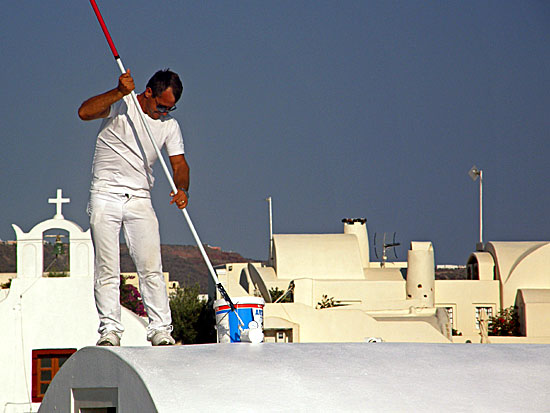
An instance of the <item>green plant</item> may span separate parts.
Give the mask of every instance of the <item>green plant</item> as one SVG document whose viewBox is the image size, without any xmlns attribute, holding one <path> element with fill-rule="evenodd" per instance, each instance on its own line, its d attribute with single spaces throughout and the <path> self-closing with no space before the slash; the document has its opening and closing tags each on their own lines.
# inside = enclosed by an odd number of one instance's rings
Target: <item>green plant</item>
<svg viewBox="0 0 550 413">
<path fill-rule="evenodd" d="M 272 301 L 273 302 L 277 301 L 285 292 L 284 290 L 277 289 L 279 288 L 277 287 L 273 288 L 272 287 L 269 291 Z M 291 291 L 286 297 L 282 299 L 279 303 L 290 303 L 294 302 L 293 297 L 293 291 Z"/>
<path fill-rule="evenodd" d="M 205 301 L 198 298 L 200 292 L 198 283 L 194 285 L 182 288 L 177 288 L 175 292 L 170 295 L 170 305 L 172 316 L 173 331 L 172 334 L 175 340 L 187 344 L 211 343 L 216 341 L 215 318 L 212 301 Z"/>
<path fill-rule="evenodd" d="M 495 316 L 491 316 L 489 319 L 488 334 L 494 336 L 520 336 L 520 329 L 519 316 L 517 312 L 517 307 L 511 305 L 510 307 L 503 309 Z"/>
<path fill-rule="evenodd" d="M 316 307 L 317 309 L 321 309 L 335 307 L 336 305 L 334 301 L 334 297 L 329 298 L 327 295 L 323 295 L 321 301 L 319 302 L 318 303 Z"/>
</svg>

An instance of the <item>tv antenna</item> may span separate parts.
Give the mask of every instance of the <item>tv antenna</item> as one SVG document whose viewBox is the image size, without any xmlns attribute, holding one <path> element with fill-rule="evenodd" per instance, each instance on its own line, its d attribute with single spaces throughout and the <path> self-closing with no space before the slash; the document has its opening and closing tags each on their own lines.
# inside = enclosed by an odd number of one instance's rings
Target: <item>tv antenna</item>
<svg viewBox="0 0 550 413">
<path fill-rule="evenodd" d="M 381 246 L 378 241 L 377 244 L 377 232 L 374 236 L 375 252 L 376 258 L 381 260 L 381 267 L 384 268 L 388 258 L 387 254 L 388 250 L 393 251 L 394 259 L 398 259 L 396 252 L 396 247 L 400 245 L 400 243 L 396 242 L 396 232 L 393 232 L 393 237 L 390 237 L 388 233 L 384 232 Z M 381 259 L 379 256 L 378 250 L 381 248 Z M 392 239 L 393 240 L 390 242 L 386 240 Z"/>
</svg>

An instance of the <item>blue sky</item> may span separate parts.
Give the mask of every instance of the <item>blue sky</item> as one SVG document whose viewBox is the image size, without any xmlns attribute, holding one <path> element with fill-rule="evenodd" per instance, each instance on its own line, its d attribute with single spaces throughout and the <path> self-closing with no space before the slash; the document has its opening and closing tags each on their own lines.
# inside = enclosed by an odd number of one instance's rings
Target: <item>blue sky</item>
<svg viewBox="0 0 550 413">
<path fill-rule="evenodd" d="M 153 71 L 168 67 L 181 74 L 186 88 L 175 115 L 183 128 L 191 176 L 189 213 L 203 241 L 257 259 L 268 258 L 268 219 L 266 196 L 272 196 L 275 233 L 321 233 L 342 231 L 341 218 L 366 217 L 371 245 L 375 233 L 397 232 L 399 259 L 405 259 L 409 241 L 432 240 L 438 264 L 464 264 L 478 237 L 478 186 L 466 174 L 474 164 L 484 170 L 484 240 L 549 240 L 550 231 L 547 160 L 550 148 L 550 3 L 542 1 L 239 1 L 136 2 L 97 1 L 125 66 L 131 69 L 140 93 Z M 3 94 L 0 105 L 2 143 L 1 164 L 0 239 L 14 239 L 13 222 L 26 231 L 41 220 L 52 217 L 56 208 L 46 202 L 61 188 L 71 203 L 63 209 L 65 217 L 88 229 L 86 209 L 97 122 L 81 122 L 75 113 L 83 99 L 115 87 L 119 72 L 88 1 L 5 2 L 0 18 Z M 159 219 L 163 244 L 194 244 L 182 214 L 168 204 L 169 187 L 158 163 L 153 198 Z"/>
</svg>

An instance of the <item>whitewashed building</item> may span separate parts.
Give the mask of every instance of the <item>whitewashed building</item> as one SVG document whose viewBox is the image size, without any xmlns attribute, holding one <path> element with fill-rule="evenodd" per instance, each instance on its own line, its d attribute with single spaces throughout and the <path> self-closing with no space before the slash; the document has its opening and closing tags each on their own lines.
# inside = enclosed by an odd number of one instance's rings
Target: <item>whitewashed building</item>
<svg viewBox="0 0 550 413">
<path fill-rule="evenodd" d="M 371 262 L 369 251 L 369 241 L 365 219 L 345 219 L 342 234 L 273 234 L 270 265 L 231 263 L 218 268 L 219 277 L 231 297 L 260 295 L 265 299 L 264 322 L 266 341 L 285 342 L 357 342 L 377 340 L 396 342 L 409 342 L 460 343 L 481 341 L 480 317 L 483 312 L 488 318 L 511 306 L 517 306 L 521 331 L 519 336 L 491 336 L 484 339 L 497 343 L 550 343 L 550 242 L 489 242 L 470 256 L 467 263 L 468 279 L 456 280 L 435 280 L 434 248 L 431 242 L 411 242 L 406 263 Z M 272 289 L 287 290 L 290 284 L 293 288 L 293 303 L 272 303 L 268 291 Z M 212 284 L 210 291 L 211 297 L 221 298 Z"/>
<path fill-rule="evenodd" d="M 97 330 L 99 322 L 94 300 L 93 285 L 94 252 L 89 230 L 85 231 L 77 224 L 63 217 L 62 205 L 69 202 L 58 189 L 57 197 L 48 201 L 57 205 L 54 217 L 39 223 L 27 233 L 14 224 L 17 243 L 17 272 L 9 287 L 0 290 L 0 327 L 1 331 L 0 350 L 0 411 L 4 413 L 37 411 L 47 388 L 60 367 L 70 355 L 82 347 L 94 345 L 98 338 Z M 69 270 L 64 277 L 48 277 L 44 270 L 44 232 L 58 229 L 69 236 Z M 126 330 L 123 336 L 122 345 L 147 346 L 145 322 L 124 307 L 122 317 Z"/>
</svg>

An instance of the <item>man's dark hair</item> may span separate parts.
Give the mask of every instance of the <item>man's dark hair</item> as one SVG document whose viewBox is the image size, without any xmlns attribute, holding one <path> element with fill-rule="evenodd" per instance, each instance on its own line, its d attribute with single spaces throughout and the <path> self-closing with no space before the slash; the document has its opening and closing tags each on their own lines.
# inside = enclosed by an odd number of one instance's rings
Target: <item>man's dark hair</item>
<svg viewBox="0 0 550 413">
<path fill-rule="evenodd" d="M 154 97 L 160 96 L 167 88 L 171 87 L 176 101 L 180 99 L 183 89 L 183 85 L 178 75 L 168 69 L 157 71 L 150 79 L 145 87 L 151 88 Z"/>
</svg>

